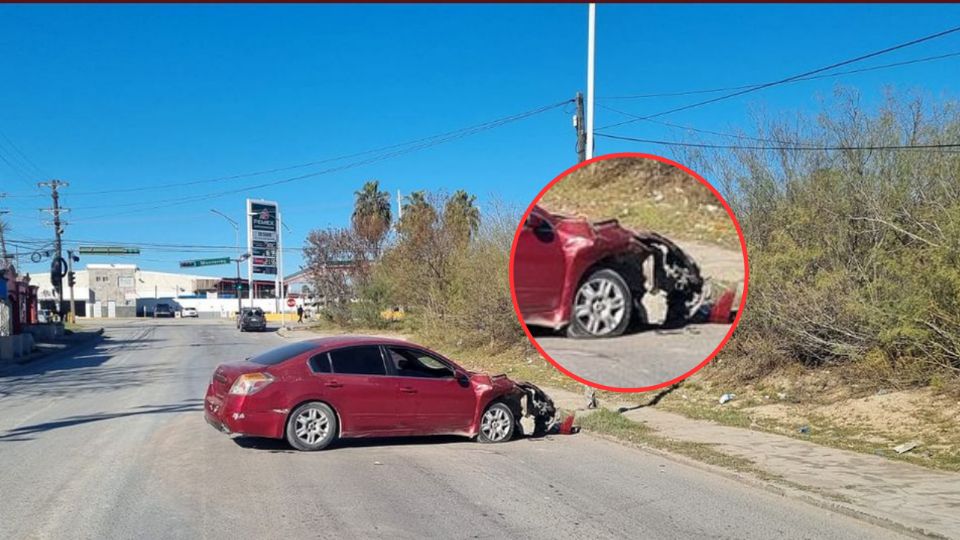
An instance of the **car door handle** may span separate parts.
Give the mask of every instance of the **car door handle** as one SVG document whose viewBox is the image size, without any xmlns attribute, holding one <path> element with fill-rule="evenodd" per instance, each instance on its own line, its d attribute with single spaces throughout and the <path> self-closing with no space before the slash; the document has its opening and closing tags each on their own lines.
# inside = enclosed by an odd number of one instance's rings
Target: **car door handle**
<svg viewBox="0 0 960 540">
<path fill-rule="evenodd" d="M 414 394 L 412 393 L 417 393 L 417 390 L 411 387 L 400 387 L 400 391 L 405 393 L 409 393 Z"/>
<path fill-rule="evenodd" d="M 336 381 L 331 381 L 324 383 L 325 386 L 331 388 L 340 388 L 344 385 L 343 384 Z"/>
</svg>

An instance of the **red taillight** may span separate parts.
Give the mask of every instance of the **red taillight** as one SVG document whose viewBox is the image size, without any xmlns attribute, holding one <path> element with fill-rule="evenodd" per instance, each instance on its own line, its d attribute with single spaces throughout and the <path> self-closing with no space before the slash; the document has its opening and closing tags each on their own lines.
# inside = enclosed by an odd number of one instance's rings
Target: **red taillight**
<svg viewBox="0 0 960 540">
<path fill-rule="evenodd" d="M 240 375 L 234 382 L 229 391 L 230 395 L 251 395 L 261 390 L 273 382 L 274 378 L 267 373 L 248 373 Z"/>
</svg>

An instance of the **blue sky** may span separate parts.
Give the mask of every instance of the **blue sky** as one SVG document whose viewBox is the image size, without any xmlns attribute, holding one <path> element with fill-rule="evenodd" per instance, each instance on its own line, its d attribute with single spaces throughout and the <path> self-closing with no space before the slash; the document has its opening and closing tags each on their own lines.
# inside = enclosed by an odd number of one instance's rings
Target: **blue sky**
<svg viewBox="0 0 960 540">
<path fill-rule="evenodd" d="M 274 186 L 221 196 L 215 194 L 356 162 L 359 158 L 255 176 L 129 193 L 109 191 L 220 178 L 317 161 L 449 131 L 558 102 L 585 88 L 586 7 L 582 5 L 485 6 L 252 6 L 123 6 L 3 5 L 0 10 L 0 152 L 13 166 L 0 160 L 0 191 L 15 195 L 4 202 L 13 240 L 52 237 L 36 208 L 50 204 L 31 184 L 53 176 L 69 181 L 62 203 L 71 209 L 65 236 L 71 245 L 111 241 L 143 245 L 140 258 L 86 258 L 81 262 L 136 262 L 144 269 L 175 270 L 179 260 L 232 254 L 230 249 L 150 249 L 149 244 L 231 246 L 234 230 L 211 207 L 242 220 L 246 196 L 279 201 L 291 232 L 285 234 L 286 248 L 300 247 L 310 228 L 347 225 L 355 190 L 366 180 L 377 179 L 390 191 L 465 189 L 478 195 L 482 209 L 497 201 L 524 207 L 545 183 L 576 161 L 569 108 L 560 108 L 472 136 L 381 161 Z M 960 5 L 853 6 L 791 5 L 784 6 L 602 5 L 598 8 L 597 97 L 730 86 L 776 79 L 945 29 L 960 20 Z M 723 131 L 751 128 L 750 110 L 811 111 L 840 84 L 858 87 L 868 102 L 877 102 L 884 88 L 921 89 L 937 97 L 954 97 L 960 77 L 960 56 L 945 60 L 779 87 L 661 118 L 670 122 Z M 852 66 L 868 66 L 960 51 L 960 33 Z M 703 98 L 702 96 L 600 102 L 638 114 L 648 114 Z M 627 136 L 674 139 L 677 132 L 641 121 L 612 131 Z M 668 148 L 597 139 L 597 154 L 629 150 L 674 155 Z M 615 113 L 598 108 L 598 127 L 624 119 Z M 300 255 L 289 251 L 284 264 L 288 273 L 298 269 Z M 207 268 L 201 273 L 230 275 L 232 266 Z M 26 264 L 26 271 L 43 272 L 47 264 Z"/>
</svg>

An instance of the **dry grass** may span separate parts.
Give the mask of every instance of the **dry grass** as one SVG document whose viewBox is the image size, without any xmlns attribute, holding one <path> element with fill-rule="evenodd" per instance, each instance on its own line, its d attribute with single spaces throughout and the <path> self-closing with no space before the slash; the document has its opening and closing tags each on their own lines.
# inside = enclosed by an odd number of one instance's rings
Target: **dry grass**
<svg viewBox="0 0 960 540">
<path fill-rule="evenodd" d="M 951 394 L 926 388 L 894 390 L 853 383 L 835 369 L 807 370 L 801 373 L 775 373 L 751 383 L 722 383 L 699 374 L 661 401 L 658 407 L 690 417 L 714 421 L 722 424 L 771 432 L 836 448 L 901 460 L 939 470 L 960 471 L 960 401 Z M 915 440 L 921 444 L 909 453 L 897 454 L 892 447 Z M 733 401 L 720 405 L 717 398 L 725 393 L 737 394 Z"/>
<path fill-rule="evenodd" d="M 570 215 L 581 215 L 593 219 L 617 218 L 625 225 L 633 228 L 653 230 L 674 238 L 684 240 L 695 240 L 733 248 L 739 248 L 738 237 L 731 221 L 721 205 L 709 190 L 698 181 L 681 170 L 653 160 L 627 158 L 597 162 L 576 171 L 559 182 L 544 195 L 541 204 L 550 211 Z"/>
</svg>

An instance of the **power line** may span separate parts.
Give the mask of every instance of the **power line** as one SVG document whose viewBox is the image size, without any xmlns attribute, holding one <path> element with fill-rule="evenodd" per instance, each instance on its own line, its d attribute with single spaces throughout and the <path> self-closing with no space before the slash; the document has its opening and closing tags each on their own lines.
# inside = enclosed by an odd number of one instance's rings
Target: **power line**
<svg viewBox="0 0 960 540">
<path fill-rule="evenodd" d="M 366 159 L 301 175 L 233 189 L 194 196 L 168 199 L 143 203 L 128 203 L 124 205 L 100 205 L 74 208 L 77 209 L 114 208 L 121 206 L 139 206 L 158 202 L 165 203 L 123 212 L 116 212 L 77 219 L 73 221 L 85 221 L 177 206 L 190 202 L 206 201 L 228 195 L 284 184 L 350 169 L 407 154 L 463 138 L 533 116 L 571 103 L 574 100 L 565 100 L 560 102 L 545 106 L 518 114 L 436 136 L 420 139 L 421 143 L 414 146 L 405 143 L 406 147 L 388 153 L 376 155 Z M 404 145 L 393 145 L 397 147 Z"/>
<path fill-rule="evenodd" d="M 960 51 L 949 53 L 870 67 L 797 78 L 790 82 L 797 82 L 821 79 L 834 78 L 847 75 L 880 70 L 955 57 L 960 56 Z M 608 100 L 631 100 L 670 97 L 715 93 L 756 88 L 764 83 L 752 83 L 735 86 L 695 90 L 616 96 L 606 96 L 597 99 Z"/>
<path fill-rule="evenodd" d="M 888 53 L 942 37 L 960 31 L 960 25 L 946 30 L 855 57 L 788 77 L 754 86 L 717 97 L 681 106 L 645 116 L 643 119 L 654 118 L 714 103 L 775 86 L 791 82 L 801 78 L 810 76 Z M 604 126 L 598 129 L 603 130 L 639 121 L 640 119 L 635 118 Z"/>
<path fill-rule="evenodd" d="M 597 133 L 597 137 L 627 141 L 670 146 L 678 146 L 711 149 L 775 150 L 823 151 L 889 150 L 893 151 L 904 150 L 941 150 L 951 153 L 950 149 L 960 149 L 960 143 L 905 145 L 877 145 L 855 146 L 806 146 L 802 144 L 789 144 L 778 146 L 730 145 L 703 143 L 688 143 L 677 141 L 670 141 L 630 137 L 601 133 Z"/>
<path fill-rule="evenodd" d="M 604 105 L 600 104 L 599 107 L 630 117 L 640 120 L 677 129 L 694 132 L 743 140 L 752 140 L 758 142 L 774 144 L 791 144 L 789 145 L 804 144 L 792 141 L 776 139 L 761 138 L 744 135 L 721 132 L 677 124 L 665 121 L 647 118 L 625 111 Z"/>
<path fill-rule="evenodd" d="M 380 147 L 299 164 L 207 179 L 130 188 L 93 191 L 81 191 L 71 195 L 99 195 L 158 190 L 240 179 L 294 170 L 343 160 L 424 143 L 435 140 L 462 134 L 471 134 L 491 129 L 510 123 L 527 118 L 572 102 L 572 99 L 523 112 L 438 134 Z"/>
</svg>

